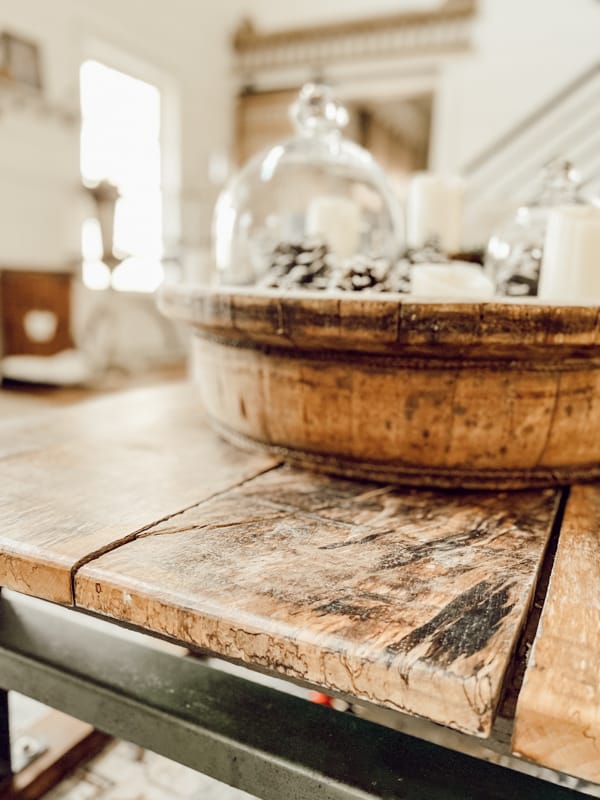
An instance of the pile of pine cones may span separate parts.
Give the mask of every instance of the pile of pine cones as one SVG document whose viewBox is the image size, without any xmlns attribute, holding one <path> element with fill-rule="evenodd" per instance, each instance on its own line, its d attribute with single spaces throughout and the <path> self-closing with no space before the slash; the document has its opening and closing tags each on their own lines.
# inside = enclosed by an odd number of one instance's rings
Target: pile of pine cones
<svg viewBox="0 0 600 800">
<path fill-rule="evenodd" d="M 408 292 L 410 288 L 409 273 L 409 262 L 404 259 L 395 263 L 385 258 L 372 258 L 363 255 L 341 258 L 329 252 L 325 242 L 315 239 L 306 239 L 299 242 L 287 242 L 278 244 L 272 254 L 269 267 L 264 275 L 259 281 L 258 285 L 264 288 L 275 289 L 340 290 L 345 291 Z"/>
</svg>

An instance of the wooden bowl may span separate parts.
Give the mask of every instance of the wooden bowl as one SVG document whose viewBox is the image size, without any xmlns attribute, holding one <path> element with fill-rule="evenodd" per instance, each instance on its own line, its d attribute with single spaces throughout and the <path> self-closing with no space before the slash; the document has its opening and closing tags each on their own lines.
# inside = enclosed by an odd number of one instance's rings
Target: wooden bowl
<svg viewBox="0 0 600 800">
<path fill-rule="evenodd" d="M 514 488 L 563 484 L 600 477 L 600 310 L 596 307 L 568 307 L 499 303 L 436 303 L 393 297 L 325 296 L 315 293 L 276 295 L 256 290 L 171 287 L 163 290 L 160 302 L 164 314 L 192 325 L 201 374 L 201 388 L 208 413 L 217 429 L 233 442 L 270 449 L 296 464 L 345 476 L 425 486 L 480 488 Z"/>
</svg>

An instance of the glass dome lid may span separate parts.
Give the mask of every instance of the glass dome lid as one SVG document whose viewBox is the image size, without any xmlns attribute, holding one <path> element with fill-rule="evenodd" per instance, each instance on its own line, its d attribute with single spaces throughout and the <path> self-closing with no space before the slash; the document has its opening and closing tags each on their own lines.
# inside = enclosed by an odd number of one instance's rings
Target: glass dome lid
<svg viewBox="0 0 600 800">
<path fill-rule="evenodd" d="M 336 101 L 330 88 L 315 84 L 306 84 L 290 110 L 297 135 L 254 156 L 228 184 L 217 201 L 213 226 L 214 254 L 220 283 L 235 285 L 258 285 L 268 288 L 292 288 L 323 289 L 330 285 L 332 273 L 343 266 L 348 269 L 368 263 L 383 269 L 397 258 L 402 244 L 402 213 L 399 202 L 383 171 L 366 150 L 343 137 L 341 131 L 348 121 L 347 110 Z"/>
<path fill-rule="evenodd" d="M 539 176 L 535 193 L 528 203 L 520 206 L 510 218 L 505 220 L 492 235 L 488 243 L 485 256 L 485 271 L 494 282 L 497 294 L 518 297 L 537 296 L 546 233 L 550 210 L 557 206 L 578 204 L 584 202 L 579 195 L 579 176 L 569 160 L 560 157 L 552 159 L 545 164 Z"/>
</svg>

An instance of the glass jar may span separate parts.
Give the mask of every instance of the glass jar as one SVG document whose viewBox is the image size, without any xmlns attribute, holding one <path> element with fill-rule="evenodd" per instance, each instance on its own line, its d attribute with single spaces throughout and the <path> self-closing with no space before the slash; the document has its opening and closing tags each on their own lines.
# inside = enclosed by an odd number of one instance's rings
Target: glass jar
<svg viewBox="0 0 600 800">
<path fill-rule="evenodd" d="M 344 266 L 344 276 L 364 284 L 374 280 L 372 272 L 384 274 L 386 266 L 397 258 L 402 245 L 402 209 L 386 176 L 367 151 L 343 137 L 341 131 L 348 121 L 347 110 L 335 100 L 331 88 L 307 83 L 290 111 L 298 135 L 254 156 L 231 181 L 219 197 L 215 211 L 213 231 L 214 253 L 220 283 L 236 285 L 258 285 L 268 288 L 295 288 L 324 289 L 335 283 L 337 270 Z"/>
<path fill-rule="evenodd" d="M 490 238 L 485 255 L 485 270 L 494 282 L 497 294 L 518 297 L 537 296 L 544 243 L 550 208 L 558 206 L 579 203 L 577 174 L 569 160 L 558 158 L 550 161 L 542 170 L 537 191 L 528 203 L 518 208 L 515 215 L 503 224 Z"/>
</svg>

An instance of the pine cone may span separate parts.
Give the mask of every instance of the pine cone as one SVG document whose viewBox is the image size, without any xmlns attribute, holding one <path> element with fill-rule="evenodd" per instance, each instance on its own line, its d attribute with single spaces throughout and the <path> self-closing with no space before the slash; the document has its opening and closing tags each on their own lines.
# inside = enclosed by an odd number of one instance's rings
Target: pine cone
<svg viewBox="0 0 600 800">
<path fill-rule="evenodd" d="M 280 243 L 275 249 L 271 257 L 271 263 L 263 278 L 259 281 L 259 285 L 266 288 L 276 288 L 291 289 L 295 288 L 322 289 L 327 288 L 329 267 L 327 262 L 328 258 L 328 250 L 326 244 L 319 240 L 304 240 L 300 242 L 288 242 Z"/>
<path fill-rule="evenodd" d="M 368 290 L 376 292 L 409 292 L 409 281 L 407 269 L 403 269 L 400 264 L 393 264 L 386 258 L 371 258 L 364 256 L 355 256 L 344 261 L 333 273 L 329 288 L 345 291 L 361 291 Z"/>
</svg>

